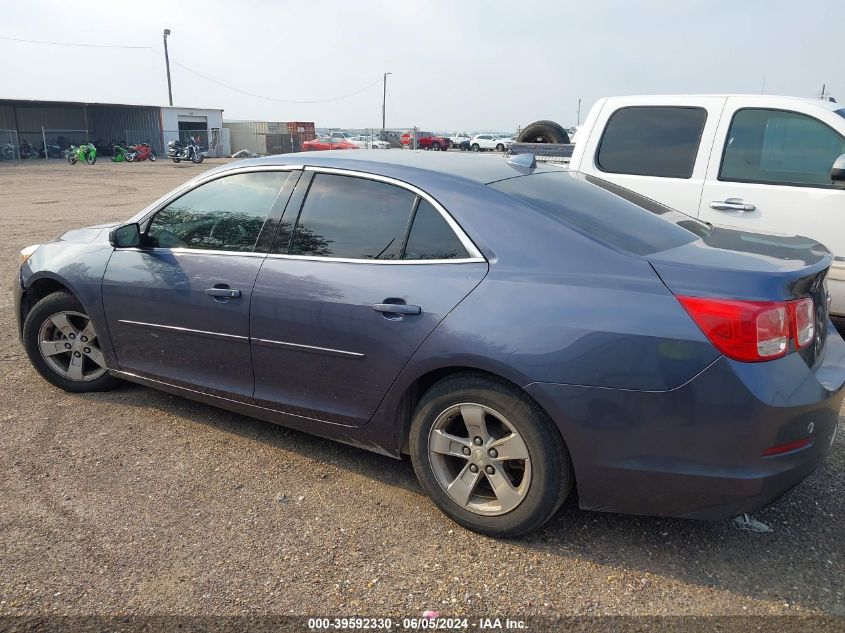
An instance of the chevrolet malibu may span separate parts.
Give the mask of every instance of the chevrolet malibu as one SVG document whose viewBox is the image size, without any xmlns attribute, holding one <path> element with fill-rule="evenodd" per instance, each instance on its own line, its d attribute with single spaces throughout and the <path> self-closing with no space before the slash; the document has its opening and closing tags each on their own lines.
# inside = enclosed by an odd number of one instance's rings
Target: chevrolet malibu
<svg viewBox="0 0 845 633">
<path fill-rule="evenodd" d="M 715 228 L 600 179 L 534 163 L 530 156 L 510 160 L 427 152 L 384 153 L 360 151 L 295 154 L 235 162 L 202 174 L 122 223 L 70 230 L 53 241 L 24 249 L 14 295 L 22 342 L 36 370 L 49 382 L 71 392 L 100 391 L 130 381 L 396 457 L 409 454 L 422 488 L 445 514 L 469 529 L 495 536 L 518 536 L 542 526 L 577 487 L 579 505 L 590 510 L 713 519 L 754 511 L 776 499 L 815 469 L 833 444 L 845 378 L 845 344 L 830 323 L 825 282 L 832 254 L 813 240 Z"/>
</svg>

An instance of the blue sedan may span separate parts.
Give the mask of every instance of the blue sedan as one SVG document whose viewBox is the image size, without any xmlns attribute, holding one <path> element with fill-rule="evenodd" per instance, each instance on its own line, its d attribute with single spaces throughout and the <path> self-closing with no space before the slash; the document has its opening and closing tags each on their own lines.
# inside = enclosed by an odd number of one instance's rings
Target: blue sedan
<svg viewBox="0 0 845 633">
<path fill-rule="evenodd" d="M 523 535 L 545 523 L 577 487 L 580 506 L 591 510 L 715 519 L 753 511 L 776 499 L 818 467 L 833 442 L 845 380 L 845 344 L 830 323 L 825 278 L 833 257 L 815 241 L 716 228 L 602 180 L 523 159 L 510 160 L 445 153 L 360 151 L 295 154 L 235 162 L 203 174 L 152 204 L 127 222 L 68 231 L 54 241 L 24 249 L 15 295 L 22 342 L 36 370 L 50 383 L 71 392 L 104 391 L 128 380 L 396 457 L 409 454 L 422 487 L 442 511 L 464 527 L 498 537 Z"/>
</svg>

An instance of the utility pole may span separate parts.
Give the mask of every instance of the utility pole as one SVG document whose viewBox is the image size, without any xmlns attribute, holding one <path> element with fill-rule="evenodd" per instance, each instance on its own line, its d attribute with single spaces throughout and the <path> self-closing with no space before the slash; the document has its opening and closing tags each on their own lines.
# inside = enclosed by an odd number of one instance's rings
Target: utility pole
<svg viewBox="0 0 845 633">
<path fill-rule="evenodd" d="M 580 125 L 581 102 L 581 98 L 579 98 L 578 101 L 577 120 L 577 125 Z"/>
<path fill-rule="evenodd" d="M 168 50 L 167 39 L 171 33 L 171 29 L 164 29 L 163 33 L 164 49 L 166 63 L 168 87 L 169 105 L 173 106 L 171 79 Z"/>
<path fill-rule="evenodd" d="M 386 86 L 387 76 L 393 74 L 389 72 L 385 72 L 383 80 L 383 94 L 382 117 L 382 132 L 384 133 L 386 126 Z"/>
</svg>

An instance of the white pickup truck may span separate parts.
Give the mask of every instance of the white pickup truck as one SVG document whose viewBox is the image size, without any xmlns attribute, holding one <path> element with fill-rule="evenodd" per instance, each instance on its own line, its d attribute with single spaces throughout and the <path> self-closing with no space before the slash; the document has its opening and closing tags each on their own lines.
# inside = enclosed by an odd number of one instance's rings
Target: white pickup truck
<svg viewBox="0 0 845 633">
<path fill-rule="evenodd" d="M 822 242 L 836 255 L 827 280 L 832 301 L 831 314 L 845 317 L 845 107 L 829 101 L 765 95 L 674 95 L 670 96 L 637 96 L 601 98 L 592 108 L 571 149 L 570 168 L 608 180 L 711 223 L 764 233 L 800 234 Z M 565 130 L 553 122 L 541 121 L 525 127 L 518 142 L 569 143 Z"/>
</svg>

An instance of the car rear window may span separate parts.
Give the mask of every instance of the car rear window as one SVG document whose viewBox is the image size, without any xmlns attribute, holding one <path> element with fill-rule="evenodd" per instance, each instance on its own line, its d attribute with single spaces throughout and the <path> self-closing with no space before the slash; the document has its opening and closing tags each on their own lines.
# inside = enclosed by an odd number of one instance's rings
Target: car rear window
<svg viewBox="0 0 845 633">
<path fill-rule="evenodd" d="M 691 242 L 711 232 L 709 225 L 643 196 L 602 179 L 572 172 L 561 171 L 534 174 L 493 182 L 489 186 L 517 198 L 542 212 L 615 249 L 642 256 L 669 249 Z"/>
</svg>

